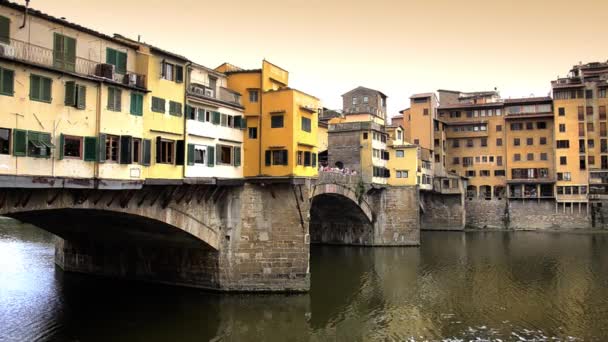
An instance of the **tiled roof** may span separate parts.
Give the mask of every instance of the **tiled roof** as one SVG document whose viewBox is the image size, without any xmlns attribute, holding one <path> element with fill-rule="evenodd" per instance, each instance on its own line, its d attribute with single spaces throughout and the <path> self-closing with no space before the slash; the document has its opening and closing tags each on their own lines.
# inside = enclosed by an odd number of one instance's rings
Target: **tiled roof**
<svg viewBox="0 0 608 342">
<path fill-rule="evenodd" d="M 361 86 L 358 86 L 358 87 L 351 90 L 341 95 L 343 96 L 357 90 L 367 90 L 379 93 L 381 95 L 386 98 L 387 96 L 383 93 L 377 90 Z"/>
</svg>

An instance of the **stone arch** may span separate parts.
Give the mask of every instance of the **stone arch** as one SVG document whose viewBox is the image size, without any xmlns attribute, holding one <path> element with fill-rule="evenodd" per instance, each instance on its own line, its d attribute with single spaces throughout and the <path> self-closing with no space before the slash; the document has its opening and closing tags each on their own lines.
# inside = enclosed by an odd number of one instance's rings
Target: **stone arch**
<svg viewBox="0 0 608 342">
<path fill-rule="evenodd" d="M 325 194 L 332 195 L 342 196 L 348 199 L 358 206 L 372 224 L 375 220 L 375 218 L 372 209 L 365 199 L 364 195 L 358 196 L 355 190 L 349 187 L 340 184 L 330 183 L 322 183 L 314 186 L 313 191 L 311 195 L 311 201 L 317 196 Z"/>
<path fill-rule="evenodd" d="M 177 234 L 184 238 L 190 237 L 203 243 L 216 250 L 220 249 L 219 226 L 215 227 L 208 222 L 220 220 L 209 220 L 210 216 L 218 217 L 213 205 L 187 205 L 185 201 L 178 203 L 167 199 L 164 190 L 153 194 L 149 191 L 143 190 L 96 190 L 66 189 L 3 189 L 0 193 L 0 215 L 16 218 L 21 221 L 34 224 L 44 229 L 48 226 L 50 231 L 61 237 L 61 231 L 52 221 L 70 220 L 69 224 L 76 224 L 75 219 L 83 219 L 82 225 L 94 225 L 97 217 L 107 219 L 112 216 L 116 216 L 117 221 L 137 223 L 167 232 L 172 228 L 184 234 Z M 84 218 L 82 214 L 89 214 Z"/>
</svg>

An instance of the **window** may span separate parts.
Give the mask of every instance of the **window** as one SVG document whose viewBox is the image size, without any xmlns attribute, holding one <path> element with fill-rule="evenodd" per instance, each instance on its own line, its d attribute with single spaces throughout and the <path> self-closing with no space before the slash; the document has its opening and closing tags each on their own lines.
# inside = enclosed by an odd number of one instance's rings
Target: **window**
<svg viewBox="0 0 608 342">
<path fill-rule="evenodd" d="M 584 156 L 581 156 L 579 159 L 579 169 L 581 170 L 585 170 L 586 168 L 586 161 Z"/>
<path fill-rule="evenodd" d="M 162 139 L 161 137 L 157 137 L 156 152 L 156 162 L 163 164 L 173 164 L 175 159 L 175 140 Z"/>
<path fill-rule="evenodd" d="M 593 139 L 589 139 L 587 142 L 588 146 L 589 149 L 593 149 L 594 147 L 594 141 Z"/>
<path fill-rule="evenodd" d="M 587 123 L 587 132 L 593 132 L 594 130 L 594 124 L 592 123 Z"/>
<path fill-rule="evenodd" d="M 369 99 L 368 96 L 364 96 L 363 99 L 363 103 L 368 103 Z"/>
<path fill-rule="evenodd" d="M 275 165 L 288 165 L 288 151 L 286 150 L 267 150 L 265 153 L 265 164 L 266 166 Z"/>
<path fill-rule="evenodd" d="M 404 150 L 396 150 L 395 153 L 396 158 L 404 158 Z"/>
<path fill-rule="evenodd" d="M 302 117 L 301 120 L 301 129 L 306 132 L 311 132 L 311 119 L 304 117 Z"/>
<path fill-rule="evenodd" d="M 409 176 L 409 172 L 406 170 L 399 170 L 397 171 L 396 172 L 396 178 L 408 178 Z"/>
<path fill-rule="evenodd" d="M 513 145 L 515 146 L 519 146 L 520 144 L 520 138 L 514 138 L 514 139 Z"/>
<path fill-rule="evenodd" d="M 249 95 L 249 101 L 253 103 L 257 103 L 259 100 L 259 94 L 258 90 L 250 90 L 248 91 Z"/>
<path fill-rule="evenodd" d="M 540 153 L 540 160 L 543 161 L 547 161 L 548 159 L 548 157 L 547 153 Z"/>
<path fill-rule="evenodd" d="M 30 77 L 30 99 L 34 101 L 46 102 L 50 103 L 52 99 L 51 97 L 52 87 L 52 80 L 49 78 L 37 75 L 31 74 Z"/>
<path fill-rule="evenodd" d="M 53 66 L 60 69 L 70 71 L 75 71 L 76 59 L 76 41 L 74 38 L 68 37 L 54 32 L 53 62 Z"/>
<path fill-rule="evenodd" d="M 496 131 L 498 132 L 502 131 L 502 125 L 496 125 Z"/>
<path fill-rule="evenodd" d="M 588 156 L 588 164 L 590 165 L 594 165 L 595 163 L 595 157 L 593 156 Z"/>
<path fill-rule="evenodd" d="M 578 106 L 577 111 L 578 115 L 578 119 L 579 121 L 583 121 L 585 120 L 584 115 L 584 107 L 582 106 Z"/>
<path fill-rule="evenodd" d="M 532 153 L 527 153 L 527 160 L 529 161 L 533 161 L 534 159 L 534 154 Z"/>
<path fill-rule="evenodd" d="M 171 101 L 169 103 L 169 114 L 176 116 L 181 116 L 182 114 L 182 104 L 177 102 Z"/>
<path fill-rule="evenodd" d="M 566 132 L 566 125 L 564 124 L 559 124 L 559 132 Z"/>
<path fill-rule="evenodd" d="M 523 124 L 521 123 L 511 123 L 510 128 L 513 131 L 518 131 L 523 129 Z"/>
<path fill-rule="evenodd" d="M 545 121 L 541 121 L 536 123 L 537 125 L 537 129 L 546 129 L 547 127 L 547 123 Z"/>
<path fill-rule="evenodd" d="M 480 170 L 480 176 L 483 177 L 489 177 L 490 175 L 490 171 L 488 170 Z"/>
<path fill-rule="evenodd" d="M 10 44 L 10 19 L 6 17 L 2 16 L 0 16 L 0 42 Z"/>
<path fill-rule="evenodd" d="M 108 94 L 107 109 L 111 111 L 115 111 L 120 112 L 121 110 L 121 105 L 122 91 L 119 89 L 111 87 L 108 87 Z"/>
<path fill-rule="evenodd" d="M 558 110 L 558 115 L 561 116 L 565 116 L 565 108 L 561 107 L 559 107 Z"/>
<path fill-rule="evenodd" d="M 560 163 L 560 165 L 567 165 L 567 157 L 565 156 L 561 156 L 559 157 Z"/>
<path fill-rule="evenodd" d="M 481 145 L 482 147 L 486 147 L 487 145 L 487 138 L 481 138 Z"/>
<path fill-rule="evenodd" d="M 126 71 L 127 61 L 127 53 L 116 50 L 108 47 L 106 50 L 106 64 L 110 64 L 115 66 L 115 72 L 121 74 L 125 74 L 127 70 Z"/>
<path fill-rule="evenodd" d="M 415 145 L 419 145 L 419 139 L 414 139 L 414 143 Z"/>
<path fill-rule="evenodd" d="M 585 124 L 582 122 L 581 121 L 578 125 L 579 137 L 583 137 L 585 134 Z"/>
<path fill-rule="evenodd" d="M 606 106 L 600 106 L 598 107 L 599 111 L 599 119 L 602 120 L 606 120 Z"/>
<path fill-rule="evenodd" d="M 588 99 L 592 99 L 593 97 L 593 90 L 585 90 L 585 98 Z"/>
<path fill-rule="evenodd" d="M 502 156 L 496 156 L 496 162 L 497 166 L 502 166 L 503 162 L 503 160 Z"/>
<path fill-rule="evenodd" d="M 464 167 L 472 166 L 473 164 L 473 157 L 464 157 L 463 156 L 462 161 Z"/>
<path fill-rule="evenodd" d="M 0 128 L 0 154 L 9 155 L 10 153 L 10 142 L 11 130 L 6 128 Z"/>
<path fill-rule="evenodd" d="M 218 153 L 217 163 L 220 164 L 232 165 L 233 161 L 232 160 L 232 153 L 233 149 L 231 146 L 221 145 L 217 145 L 217 149 Z"/>
<path fill-rule="evenodd" d="M 138 116 L 142 116 L 143 114 L 143 94 L 139 93 L 131 93 L 130 114 Z"/>
<path fill-rule="evenodd" d="M 365 132 L 363 134 L 363 140 L 367 140 L 368 138 L 368 134 L 369 133 Z"/>
<path fill-rule="evenodd" d="M 452 164 L 457 165 L 461 162 L 460 161 L 459 157 L 453 157 L 453 159 Z"/>
<path fill-rule="evenodd" d="M 494 172 L 494 176 L 505 176 L 505 170 L 495 170 Z"/>
<path fill-rule="evenodd" d="M 249 139 L 257 139 L 257 127 L 249 127 L 248 130 L 248 135 Z"/>
<path fill-rule="evenodd" d="M 557 147 L 558 149 L 569 148 L 569 140 L 557 140 Z"/>
<path fill-rule="evenodd" d="M 358 103 L 358 99 L 355 97 L 353 97 L 352 100 L 352 105 L 356 105 Z"/>
<path fill-rule="evenodd" d="M 271 128 L 280 128 L 284 127 L 284 116 L 282 115 L 274 115 L 272 116 L 271 117 Z"/>
<path fill-rule="evenodd" d="M 539 144 L 542 145 L 546 145 L 547 143 L 547 138 L 545 137 L 540 137 L 539 140 Z"/>
<path fill-rule="evenodd" d="M 518 152 L 517 154 L 514 154 L 514 158 L 512 159 L 515 161 L 519 161 L 521 160 L 521 156 Z"/>
<path fill-rule="evenodd" d="M 105 153 L 106 159 L 104 160 L 111 162 L 118 162 L 119 160 L 119 138 L 118 136 L 110 135 L 106 135 L 106 138 L 105 143 L 106 149 Z"/>
<path fill-rule="evenodd" d="M 459 141 L 458 139 L 454 139 L 453 141 L 452 139 L 452 147 L 455 148 L 459 148 Z"/>
<path fill-rule="evenodd" d="M 557 180 L 560 181 L 570 181 L 571 179 L 571 173 L 569 172 L 558 172 L 557 175 Z"/>
<path fill-rule="evenodd" d="M 152 108 L 151 108 L 153 112 L 163 113 L 164 115 L 165 111 L 165 100 L 161 98 L 156 97 L 152 97 Z"/>
<path fill-rule="evenodd" d="M 60 149 L 61 147 L 60 154 L 60 158 L 77 159 L 82 159 L 82 141 L 83 143 L 82 137 L 68 136 L 61 135 L 60 142 L 61 140 Z"/>
<path fill-rule="evenodd" d="M 137 164 L 141 164 L 142 162 L 142 139 L 138 138 L 133 138 L 132 141 L 132 157 L 131 159 L 133 163 Z"/>
<path fill-rule="evenodd" d="M 306 151 L 303 153 L 304 157 L 303 165 L 306 166 L 311 166 L 311 153 L 312 152 Z"/>
<path fill-rule="evenodd" d="M 179 65 L 174 64 L 163 61 L 161 64 L 161 78 L 167 80 L 174 81 L 177 83 L 183 83 L 183 67 Z"/>
<path fill-rule="evenodd" d="M 86 87 L 83 85 L 77 84 L 73 81 L 66 81 L 65 84 L 65 105 L 73 107 L 80 109 L 85 109 L 86 105 Z"/>
<path fill-rule="evenodd" d="M 466 176 L 469 177 L 475 177 L 476 175 L 476 171 L 474 170 L 467 170 L 466 172 Z"/>
<path fill-rule="evenodd" d="M 533 130 L 534 128 L 534 123 L 532 122 L 526 122 L 526 130 Z"/>
<path fill-rule="evenodd" d="M 467 147 L 474 147 L 474 141 L 471 139 L 467 139 Z"/>
<path fill-rule="evenodd" d="M 526 143 L 529 147 L 529 145 L 533 145 L 533 140 L 535 139 L 531 138 L 527 138 L 526 141 Z"/>
<path fill-rule="evenodd" d="M 196 164 L 203 164 L 203 165 L 207 163 L 207 147 L 205 146 L 196 145 L 194 148 L 194 158 L 193 162 Z"/>
<path fill-rule="evenodd" d="M 14 71 L 0 67 L 0 95 L 14 96 Z M 0 27 L 1 25 L 1 19 L 4 17 L 0 17 Z M 0 40 L 1 42 L 1 35 Z"/>
<path fill-rule="evenodd" d="M 496 146 L 502 146 L 503 140 L 502 142 L 502 138 L 497 138 L 496 141 Z"/>
<path fill-rule="evenodd" d="M 423 111 L 423 115 L 429 115 L 429 110 L 428 108 L 424 108 Z"/>
</svg>

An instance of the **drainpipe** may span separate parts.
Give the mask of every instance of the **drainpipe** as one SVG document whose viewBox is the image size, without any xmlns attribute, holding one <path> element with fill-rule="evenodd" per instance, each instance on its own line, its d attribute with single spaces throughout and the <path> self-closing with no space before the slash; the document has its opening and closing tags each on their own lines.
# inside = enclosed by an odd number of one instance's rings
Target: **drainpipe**
<svg viewBox="0 0 608 342">
<path fill-rule="evenodd" d="M 102 99 L 101 101 L 102 95 L 103 83 L 100 81 L 98 84 L 97 97 L 96 112 L 95 135 L 97 139 L 98 143 L 96 147 L 97 149 L 96 154 L 99 153 L 100 147 L 102 143 L 104 144 L 106 143 L 99 140 L 100 134 L 100 127 L 102 107 Z M 96 182 L 99 178 L 99 174 L 100 166 L 99 157 L 95 162 L 94 173 L 94 179 Z M 98 188 L 97 184 L 95 184 L 95 188 Z"/>
<path fill-rule="evenodd" d="M 26 25 L 27 20 L 28 16 L 29 8 L 29 4 L 30 0 L 25 0 L 26 5 L 25 6 L 24 17 L 22 25 L 18 28 L 21 29 L 23 29 Z"/>
<path fill-rule="evenodd" d="M 187 90 L 190 84 L 190 72 L 189 68 L 192 64 L 192 62 L 187 62 L 184 67 L 185 75 L 185 79 L 184 104 L 183 109 L 184 107 L 184 118 L 183 123 L 184 131 L 183 129 L 184 135 L 184 163 L 182 172 L 183 176 L 182 178 L 185 179 L 186 177 L 186 169 L 188 162 L 187 163 L 188 158 L 187 131 L 187 115 L 186 111 L 187 101 Z"/>
<path fill-rule="evenodd" d="M 262 135 L 263 129 L 262 125 L 263 119 L 262 121 L 263 113 L 263 67 L 260 73 L 260 79 L 259 100 L 260 106 L 259 119 L 258 121 L 259 123 L 259 169 L 258 176 L 262 175 L 262 157 L 263 159 L 262 150 Z"/>
</svg>

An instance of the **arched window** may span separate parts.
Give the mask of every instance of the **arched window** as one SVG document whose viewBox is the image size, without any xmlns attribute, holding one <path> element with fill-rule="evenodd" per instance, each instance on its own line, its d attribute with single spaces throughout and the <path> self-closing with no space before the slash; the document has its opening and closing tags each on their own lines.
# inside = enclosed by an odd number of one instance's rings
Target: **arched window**
<svg viewBox="0 0 608 342">
<path fill-rule="evenodd" d="M 344 164 L 340 161 L 337 161 L 335 164 L 336 167 L 341 170 L 344 168 Z"/>
</svg>

